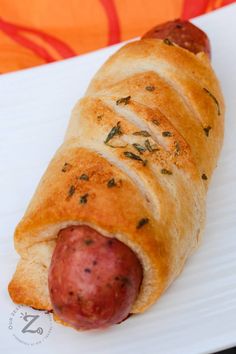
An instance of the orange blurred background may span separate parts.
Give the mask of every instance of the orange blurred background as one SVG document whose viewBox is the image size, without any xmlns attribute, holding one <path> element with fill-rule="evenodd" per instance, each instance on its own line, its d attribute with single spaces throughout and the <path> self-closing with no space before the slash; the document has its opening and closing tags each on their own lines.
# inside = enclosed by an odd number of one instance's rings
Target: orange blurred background
<svg viewBox="0 0 236 354">
<path fill-rule="evenodd" d="M 0 20 L 0 74 L 64 59 L 84 53 L 141 35 L 154 26 L 165 21 L 177 18 L 189 19 L 234 2 L 234 0 L 117 0 L 0 0 L 1 15 Z"/>
</svg>

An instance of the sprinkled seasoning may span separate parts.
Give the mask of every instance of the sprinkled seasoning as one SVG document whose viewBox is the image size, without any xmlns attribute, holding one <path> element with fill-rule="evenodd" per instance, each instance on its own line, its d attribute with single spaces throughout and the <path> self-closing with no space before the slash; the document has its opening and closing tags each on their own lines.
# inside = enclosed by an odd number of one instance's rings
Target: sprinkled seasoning
<svg viewBox="0 0 236 354">
<path fill-rule="evenodd" d="M 121 276 L 117 276 L 113 279 L 115 279 L 115 281 L 120 281 L 121 283 L 121 287 L 123 287 L 127 285 L 129 285 L 127 286 L 131 285 L 130 279 L 128 277 L 120 275 Z"/>
<path fill-rule="evenodd" d="M 137 151 L 141 154 L 146 151 L 146 148 L 139 144 L 135 143 L 132 144 Z"/>
<path fill-rule="evenodd" d="M 145 140 L 145 146 L 149 152 L 152 152 L 153 150 L 151 146 L 150 142 L 147 138 L 147 140 Z"/>
<path fill-rule="evenodd" d="M 88 247 L 90 245 L 95 242 L 91 239 L 85 239 L 84 242 Z"/>
<path fill-rule="evenodd" d="M 137 136 L 150 137 L 151 136 L 148 131 L 142 130 L 144 131 L 138 131 L 133 133 L 133 135 Z"/>
<path fill-rule="evenodd" d="M 129 104 L 131 97 L 132 96 L 126 96 L 128 97 L 121 98 L 116 101 L 116 105 L 122 104 L 126 105 Z"/>
<path fill-rule="evenodd" d="M 64 172 L 65 172 L 69 171 L 72 167 L 72 165 L 66 162 L 65 163 L 61 171 Z"/>
<path fill-rule="evenodd" d="M 115 179 L 113 178 L 111 179 L 107 182 L 107 187 L 110 188 L 117 186 L 116 185 Z"/>
<path fill-rule="evenodd" d="M 116 125 L 116 126 L 113 127 L 107 136 L 104 142 L 106 144 L 116 135 L 121 135 L 122 133 L 120 125 L 120 123 L 119 121 Z"/>
<path fill-rule="evenodd" d="M 172 133 L 168 131 L 164 131 L 163 133 L 162 131 L 162 136 L 165 137 L 171 137 L 172 135 Z"/>
<path fill-rule="evenodd" d="M 160 150 L 157 146 L 156 144 L 152 146 L 151 145 L 149 140 L 147 140 L 149 139 L 145 140 L 145 146 L 148 151 L 151 152 L 159 151 Z"/>
<path fill-rule="evenodd" d="M 84 195 L 80 197 L 80 204 L 86 204 L 87 202 L 88 197 L 88 193 L 84 194 Z"/>
<path fill-rule="evenodd" d="M 204 174 L 206 173 L 202 174 L 201 178 L 204 180 L 207 180 L 208 178 L 206 174 Z"/>
<path fill-rule="evenodd" d="M 215 103 L 217 107 L 217 114 L 219 115 L 221 114 L 220 107 L 218 100 L 216 98 L 208 89 L 204 88 L 202 89 L 212 98 Z"/>
<path fill-rule="evenodd" d="M 108 143 L 106 145 L 112 148 L 125 148 L 129 145 L 128 144 L 122 145 L 118 145 L 114 146 L 116 145 L 112 145 Z"/>
<path fill-rule="evenodd" d="M 89 180 L 89 176 L 85 174 L 83 174 L 78 178 L 81 180 L 88 181 Z"/>
<path fill-rule="evenodd" d="M 136 229 L 140 229 L 141 228 L 149 222 L 149 219 L 147 218 L 142 218 L 142 220 L 141 218 L 136 226 Z"/>
<path fill-rule="evenodd" d="M 151 121 L 156 125 L 159 125 L 160 124 L 158 120 L 155 119 Z"/>
<path fill-rule="evenodd" d="M 131 152 L 127 151 L 123 153 L 125 154 L 124 155 L 129 158 L 135 160 L 142 162 L 142 163 L 144 167 L 147 163 L 147 160 L 144 160 L 139 156 Z"/>
<path fill-rule="evenodd" d="M 98 121 L 100 121 L 102 119 L 104 115 L 102 114 L 97 116 Z"/>
<path fill-rule="evenodd" d="M 161 168 L 161 173 L 167 175 L 172 175 L 172 172 L 164 168 L 162 170 Z"/>
<path fill-rule="evenodd" d="M 155 86 L 146 86 L 145 89 L 150 92 L 154 91 L 155 90 Z"/>
<path fill-rule="evenodd" d="M 209 135 L 209 133 L 212 128 L 211 126 L 208 126 L 202 129 L 204 130 L 206 136 L 208 137 Z"/>
<path fill-rule="evenodd" d="M 92 272 L 90 268 L 86 268 L 85 267 L 84 272 L 89 273 L 91 273 Z"/>
<path fill-rule="evenodd" d="M 176 141 L 174 144 L 175 144 L 175 155 L 179 155 L 180 151 L 180 147 L 179 142 Z"/>
<path fill-rule="evenodd" d="M 114 246 L 113 245 L 113 241 L 114 240 L 110 239 L 107 241 L 107 245 L 110 247 Z"/>
<path fill-rule="evenodd" d="M 68 191 L 67 198 L 67 200 L 71 198 L 75 192 L 76 189 L 74 185 L 71 185 Z"/>
<path fill-rule="evenodd" d="M 172 46 L 173 45 L 172 41 L 171 41 L 167 38 L 166 37 L 163 41 L 163 43 L 165 43 L 167 45 Z"/>
</svg>

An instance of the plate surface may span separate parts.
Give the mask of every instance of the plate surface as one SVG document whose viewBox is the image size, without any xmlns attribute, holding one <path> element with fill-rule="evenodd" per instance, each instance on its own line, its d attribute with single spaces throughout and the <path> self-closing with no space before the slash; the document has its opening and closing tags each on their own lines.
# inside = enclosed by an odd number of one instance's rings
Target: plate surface
<svg viewBox="0 0 236 354">
<path fill-rule="evenodd" d="M 213 66 L 221 83 L 226 103 L 226 123 L 224 147 L 208 193 L 207 223 L 202 246 L 189 260 L 183 272 L 162 298 L 145 314 L 133 316 L 128 320 L 105 331 L 95 331 L 87 333 L 80 333 L 52 322 L 50 315 L 25 307 L 19 308 L 9 300 L 7 285 L 15 268 L 18 257 L 14 249 L 12 236 L 16 225 L 22 216 L 39 180 L 52 156 L 62 141 L 70 112 L 77 99 L 82 96 L 91 78 L 100 66 L 120 45 L 111 47 L 69 60 L 1 76 L 0 81 L 0 174 L 1 196 L 0 213 L 1 227 L 0 250 L 0 270 L 1 275 L 0 296 L 0 350 L 19 354 L 31 351 L 33 353 L 50 353 L 117 354 L 124 353 L 197 354 L 213 352 L 236 344 L 236 156 L 236 14 L 236 4 L 194 20 L 209 36 L 212 44 Z"/>
</svg>

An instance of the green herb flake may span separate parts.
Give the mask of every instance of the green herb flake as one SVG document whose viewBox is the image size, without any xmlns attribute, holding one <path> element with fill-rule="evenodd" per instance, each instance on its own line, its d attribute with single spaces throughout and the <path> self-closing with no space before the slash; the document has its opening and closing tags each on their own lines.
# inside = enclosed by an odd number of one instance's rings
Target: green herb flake
<svg viewBox="0 0 236 354">
<path fill-rule="evenodd" d="M 204 174 L 206 173 L 202 174 L 201 178 L 204 180 L 208 180 L 208 178 L 206 174 Z"/>
<path fill-rule="evenodd" d="M 165 45 L 173 46 L 173 42 L 167 38 L 166 37 L 163 41 L 163 43 L 167 44 Z"/>
<path fill-rule="evenodd" d="M 89 176 L 85 174 L 83 174 L 78 178 L 81 180 L 88 181 L 89 180 Z"/>
<path fill-rule="evenodd" d="M 162 170 L 161 168 L 161 173 L 167 175 L 172 175 L 172 172 L 164 168 Z"/>
<path fill-rule="evenodd" d="M 202 129 L 204 130 L 206 136 L 208 137 L 209 135 L 209 133 L 212 128 L 211 126 L 208 126 Z"/>
<path fill-rule="evenodd" d="M 159 151 L 160 149 L 156 146 L 158 145 L 153 145 L 153 146 L 151 145 L 149 140 L 147 140 L 149 139 L 145 140 L 145 146 L 148 151 L 151 152 Z"/>
<path fill-rule="evenodd" d="M 172 135 L 173 134 L 169 131 L 164 131 L 163 133 L 162 131 L 162 136 L 165 137 L 171 137 Z"/>
<path fill-rule="evenodd" d="M 148 131 L 144 130 L 140 131 L 138 131 L 133 133 L 133 135 L 137 136 L 150 137 L 151 136 Z"/>
<path fill-rule="evenodd" d="M 217 114 L 219 115 L 221 114 L 220 107 L 218 100 L 216 98 L 208 89 L 204 88 L 203 89 L 212 99 L 215 103 L 217 107 Z"/>
<path fill-rule="evenodd" d="M 83 195 L 80 197 L 80 204 L 86 204 L 87 202 L 87 201 L 89 194 L 87 193 Z"/>
<path fill-rule="evenodd" d="M 106 145 L 114 136 L 118 135 L 121 135 L 122 133 L 120 125 L 120 123 L 119 121 L 116 125 L 116 126 L 113 127 L 107 136 L 104 142 Z"/>
<path fill-rule="evenodd" d="M 149 152 L 152 152 L 153 150 L 149 140 L 147 140 L 149 139 L 145 140 L 145 146 Z"/>
<path fill-rule="evenodd" d="M 179 142 L 175 142 L 174 145 L 175 143 L 175 155 L 179 155 L 180 151 L 180 146 Z"/>
<path fill-rule="evenodd" d="M 135 160 L 142 162 L 143 165 L 145 166 L 147 164 L 147 160 L 144 160 L 139 156 L 131 152 L 127 151 L 123 153 L 125 154 L 124 155 L 129 158 Z"/>
<path fill-rule="evenodd" d="M 151 121 L 153 122 L 153 123 L 158 126 L 159 125 L 160 125 L 159 121 L 155 119 Z"/>
<path fill-rule="evenodd" d="M 68 199 L 70 199 L 73 195 L 74 194 L 76 189 L 74 185 L 71 185 L 68 191 L 67 198 Z"/>
<path fill-rule="evenodd" d="M 85 238 L 84 243 L 89 246 L 90 245 L 95 242 L 93 241 L 95 240 L 90 239 L 86 239 Z"/>
<path fill-rule="evenodd" d="M 126 148 L 128 144 L 124 145 L 118 145 L 114 146 L 116 145 L 112 145 L 108 143 L 106 145 L 112 148 Z"/>
<path fill-rule="evenodd" d="M 146 151 L 146 148 L 139 144 L 135 143 L 132 144 L 135 149 L 141 154 Z"/>
<path fill-rule="evenodd" d="M 107 182 L 107 187 L 110 188 L 117 186 L 116 185 L 115 179 L 113 178 L 111 179 Z"/>
<path fill-rule="evenodd" d="M 121 98 L 116 101 L 116 105 L 124 104 L 125 105 L 129 104 L 131 97 L 132 96 L 129 96 Z"/>
<path fill-rule="evenodd" d="M 69 171 L 72 167 L 73 166 L 69 163 L 65 162 L 65 163 L 61 171 L 64 172 L 65 172 Z"/>
<path fill-rule="evenodd" d="M 136 229 L 140 229 L 141 228 L 149 222 L 149 219 L 147 218 L 142 218 L 142 220 L 141 218 L 136 226 Z"/>
<path fill-rule="evenodd" d="M 154 91 L 155 90 L 155 86 L 146 86 L 145 89 L 150 92 Z"/>
</svg>

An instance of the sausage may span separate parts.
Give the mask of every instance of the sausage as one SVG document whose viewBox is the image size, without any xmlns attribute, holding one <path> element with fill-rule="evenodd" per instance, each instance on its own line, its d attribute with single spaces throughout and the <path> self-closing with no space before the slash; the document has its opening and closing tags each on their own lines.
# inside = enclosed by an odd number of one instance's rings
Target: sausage
<svg viewBox="0 0 236 354">
<path fill-rule="evenodd" d="M 163 24 L 157 26 L 153 28 L 145 34 L 142 38 L 151 38 L 166 39 L 180 46 L 181 47 L 186 49 L 196 54 L 200 52 L 205 52 L 210 59 L 211 56 L 210 43 L 208 38 L 206 34 L 201 30 L 197 27 L 188 21 L 178 19 L 176 20 L 167 22 Z"/>
<path fill-rule="evenodd" d="M 123 321 L 129 314 L 132 306 L 138 294 L 142 278 L 142 267 L 138 259 L 132 250 L 117 239 L 105 237 L 100 234 L 92 228 L 84 226 L 69 227 L 59 231 L 58 240 L 52 257 L 48 279 L 50 296 L 54 312 L 59 318 L 78 329 L 92 329 L 105 327 Z"/>
</svg>

